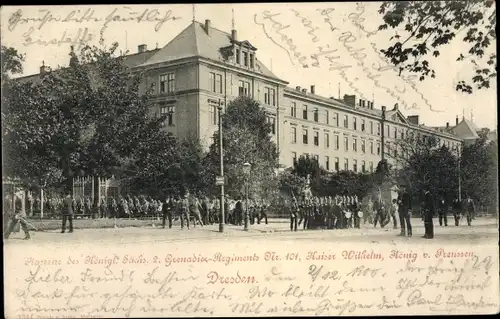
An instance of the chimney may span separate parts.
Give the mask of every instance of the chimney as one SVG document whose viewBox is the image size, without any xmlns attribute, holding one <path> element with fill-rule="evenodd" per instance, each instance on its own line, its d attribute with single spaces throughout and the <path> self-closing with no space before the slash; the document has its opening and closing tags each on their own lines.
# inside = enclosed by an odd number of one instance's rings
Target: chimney
<svg viewBox="0 0 500 319">
<path fill-rule="evenodd" d="M 50 69 L 47 65 L 46 67 L 43 60 L 42 62 L 42 66 L 40 66 L 40 74 L 46 73 L 50 71 Z"/>
<path fill-rule="evenodd" d="M 147 51 L 147 45 L 145 44 L 140 44 L 142 45 L 138 45 L 138 53 L 142 53 Z"/>
<path fill-rule="evenodd" d="M 446 122 L 446 128 L 449 129 L 449 122 Z"/>
<path fill-rule="evenodd" d="M 415 125 L 419 125 L 419 117 L 418 115 L 414 115 L 412 116 L 408 116 L 407 119 L 409 123 L 410 121 L 410 123 Z"/>
<path fill-rule="evenodd" d="M 232 38 L 233 41 L 237 41 L 237 31 L 233 29 L 231 32 Z"/>
<path fill-rule="evenodd" d="M 459 123 L 459 118 L 460 117 L 456 116 L 456 125 L 460 124 Z"/>
<path fill-rule="evenodd" d="M 315 85 L 311 85 L 310 90 L 311 94 L 315 94 Z"/>
<path fill-rule="evenodd" d="M 296 90 L 299 91 L 301 91 L 301 87 L 300 86 L 296 86 Z"/>
<path fill-rule="evenodd" d="M 356 96 L 354 95 L 349 95 L 345 94 L 343 98 L 344 102 L 349 105 L 353 107 L 357 106 L 356 105 Z"/>
<path fill-rule="evenodd" d="M 210 36 L 211 21 L 208 19 L 206 20 L 205 21 L 205 30 L 207 34 L 208 35 Z"/>
<path fill-rule="evenodd" d="M 302 91 L 302 93 L 305 93 L 303 94 L 307 93 L 307 89 L 305 88 L 303 88 Z"/>
<path fill-rule="evenodd" d="M 393 110 L 396 111 L 398 110 L 398 106 L 397 102 L 394 106 Z"/>
</svg>

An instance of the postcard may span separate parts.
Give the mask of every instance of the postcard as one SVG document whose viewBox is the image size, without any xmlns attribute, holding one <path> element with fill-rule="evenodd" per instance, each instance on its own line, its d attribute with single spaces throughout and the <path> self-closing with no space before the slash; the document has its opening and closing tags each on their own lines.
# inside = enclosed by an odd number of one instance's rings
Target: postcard
<svg viewBox="0 0 500 319">
<path fill-rule="evenodd" d="M 215 4 L 36 6 L 2 6 L 2 164 L 4 239 L 5 318 L 54 318 L 315 316 L 493 314 L 499 312 L 498 161 L 496 81 L 496 3 L 481 1 Z"/>
</svg>

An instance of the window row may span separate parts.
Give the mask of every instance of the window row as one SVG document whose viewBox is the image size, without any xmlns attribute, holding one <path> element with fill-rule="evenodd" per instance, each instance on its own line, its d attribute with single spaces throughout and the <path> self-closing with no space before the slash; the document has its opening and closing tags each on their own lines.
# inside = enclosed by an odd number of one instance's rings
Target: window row
<svg viewBox="0 0 500 319">
<path fill-rule="evenodd" d="M 244 65 L 246 67 L 254 68 L 254 54 L 250 52 L 238 49 L 237 48 L 235 53 L 236 57 L 235 58 L 236 64 Z"/>
<path fill-rule="evenodd" d="M 340 136 L 337 134 L 333 134 L 333 142 L 334 143 L 330 143 L 330 133 L 325 132 L 323 140 L 325 148 L 330 148 L 332 144 L 332 147 L 336 150 L 340 150 Z M 363 153 L 369 152 L 371 154 L 375 154 L 374 146 L 374 142 L 372 141 L 367 142 L 366 140 L 360 139 L 359 150 Z M 302 128 L 302 144 L 307 145 L 309 144 L 309 130 L 306 128 Z M 317 130 L 313 130 L 313 143 L 316 147 L 320 145 L 320 132 Z M 291 143 L 296 145 L 297 141 L 297 127 L 291 126 Z M 348 152 L 350 148 L 349 138 L 350 137 L 344 136 L 343 141 L 343 149 Z M 351 149 L 356 152 L 358 151 L 358 139 L 353 137 Z M 380 146 L 380 142 L 376 142 L 376 154 L 379 155 L 381 151 Z"/>
<path fill-rule="evenodd" d="M 165 117 L 165 119 L 163 123 L 164 126 L 174 126 L 175 124 L 175 102 L 163 102 L 159 104 L 159 106 L 160 116 Z"/>
<path fill-rule="evenodd" d="M 343 166 L 343 170 L 351 170 L 355 172 L 367 173 L 368 172 L 373 173 L 374 171 L 373 161 L 369 161 L 367 166 L 366 160 L 361 160 L 358 166 L 358 159 L 353 159 L 350 167 L 350 162 L 348 158 L 344 158 Z M 323 162 L 320 162 L 319 155 L 313 155 L 312 154 L 312 158 L 318 162 L 318 164 L 328 171 L 332 170 L 337 172 L 341 170 L 340 161 L 340 157 L 334 157 L 333 162 L 333 166 L 331 165 L 329 156 L 324 156 Z M 292 157 L 294 165 L 298 159 L 296 152 L 292 152 Z M 311 157 L 309 154 L 303 154 L 304 157 L 309 158 Z"/>
</svg>

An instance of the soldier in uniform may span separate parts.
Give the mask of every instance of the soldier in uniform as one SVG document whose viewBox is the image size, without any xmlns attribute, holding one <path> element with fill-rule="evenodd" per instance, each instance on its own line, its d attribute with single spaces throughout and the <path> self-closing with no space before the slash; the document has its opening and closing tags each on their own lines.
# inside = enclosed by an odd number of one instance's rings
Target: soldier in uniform
<svg viewBox="0 0 500 319">
<path fill-rule="evenodd" d="M 408 235 L 408 237 L 412 237 L 411 218 L 411 199 L 410 194 L 406 191 L 406 187 L 402 185 L 399 192 L 397 202 L 398 202 L 398 206 L 399 222 L 401 227 L 401 231 L 400 236 L 404 236 Z"/>
<path fill-rule="evenodd" d="M 427 190 L 424 194 L 424 199 L 422 205 L 423 214 L 425 231 L 423 238 L 428 239 L 433 239 L 434 235 L 434 232 L 433 217 L 435 214 L 435 204 L 434 199 L 431 193 Z"/>
<path fill-rule="evenodd" d="M 90 216 L 92 216 L 92 203 L 90 197 L 86 197 L 84 203 L 84 205 L 85 215 Z"/>
<path fill-rule="evenodd" d="M 398 212 L 398 208 L 397 199 L 393 199 L 390 208 L 390 214 L 393 221 L 393 229 L 398 229 L 397 220 Z"/>
<path fill-rule="evenodd" d="M 73 201 L 71 197 L 70 192 L 66 192 L 66 196 L 63 201 L 62 214 L 62 228 L 61 233 L 65 233 L 66 225 L 67 222 L 69 222 L 69 233 L 73 233 L 73 219 L 74 207 Z"/>
<path fill-rule="evenodd" d="M 257 222 L 259 225 L 261 221 L 264 217 L 265 223 L 267 226 L 268 224 L 268 216 L 266 210 L 267 212 L 268 205 L 266 201 L 267 200 L 261 199 L 260 204 L 258 218 L 257 217 Z"/>
<path fill-rule="evenodd" d="M 289 209 L 290 209 L 290 227 L 291 231 L 297 231 L 298 221 L 297 221 L 299 213 L 300 208 L 298 204 L 297 200 L 293 194 L 292 197 L 292 198 Z"/>
<path fill-rule="evenodd" d="M 443 221 L 445 227 L 447 226 L 448 202 L 443 195 L 442 197 L 441 195 L 438 205 L 438 206 L 439 225 L 442 226 L 443 226 Z"/>
<path fill-rule="evenodd" d="M 460 222 L 461 215 L 462 211 L 462 204 L 458 198 L 455 198 L 452 203 L 452 206 L 453 214 L 455 222 L 455 226 L 459 226 Z"/>
<path fill-rule="evenodd" d="M 168 218 L 169 225 L 169 229 L 173 228 L 172 227 L 172 212 L 174 207 L 173 206 L 173 199 L 172 199 L 169 197 L 168 196 L 165 200 L 165 201 L 162 206 L 162 227 L 165 228 L 166 226 L 166 221 Z"/>
<path fill-rule="evenodd" d="M 190 229 L 189 224 L 190 224 L 189 207 L 190 205 L 188 195 L 189 197 L 189 193 L 186 193 L 183 198 L 179 201 L 179 211 L 181 222 L 181 229 L 184 229 L 184 221 L 185 219 L 188 230 Z"/>
<path fill-rule="evenodd" d="M 354 228 L 360 228 L 360 218 L 359 214 L 360 210 L 360 206 L 358 200 L 356 196 L 353 197 L 352 209 L 354 224 Z"/>
<path fill-rule="evenodd" d="M 196 225 L 197 220 L 202 228 L 204 226 L 204 224 L 201 217 L 200 209 L 202 208 L 201 205 L 201 204 L 197 197 L 197 196 L 192 195 L 194 196 L 190 196 L 190 212 L 193 216 L 194 217 L 194 221 L 193 226 L 195 227 Z"/>
<path fill-rule="evenodd" d="M 104 198 L 101 198 L 99 205 L 99 208 L 100 218 L 106 218 L 107 216 L 107 207 L 106 202 Z"/>
<path fill-rule="evenodd" d="M 374 226 L 376 229 L 377 223 L 380 223 L 381 228 L 385 228 L 385 218 L 386 220 L 385 211 L 385 205 L 383 200 L 379 195 L 379 198 L 375 201 L 374 206 L 375 211 Z"/>
<path fill-rule="evenodd" d="M 5 198 L 4 205 L 4 209 L 7 213 L 9 215 L 10 221 L 9 225 L 4 235 L 4 239 L 8 239 L 10 235 L 14 230 L 18 222 L 20 223 L 21 227 L 25 234 L 24 240 L 28 240 L 31 238 L 26 220 L 26 214 L 22 208 L 22 200 L 18 196 L 14 196 L 14 206 L 12 209 L 12 194 L 10 194 Z"/>
<path fill-rule="evenodd" d="M 474 203 L 470 196 L 466 195 L 466 198 L 463 205 L 464 213 L 464 214 L 466 217 L 467 222 L 468 226 L 471 226 L 471 223 L 475 216 L 476 211 Z"/>
</svg>

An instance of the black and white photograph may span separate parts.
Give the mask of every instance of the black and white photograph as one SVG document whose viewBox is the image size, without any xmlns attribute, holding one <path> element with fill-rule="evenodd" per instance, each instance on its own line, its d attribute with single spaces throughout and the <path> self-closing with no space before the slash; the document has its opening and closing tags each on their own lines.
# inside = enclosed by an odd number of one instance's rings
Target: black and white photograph
<svg viewBox="0 0 500 319">
<path fill-rule="evenodd" d="M 409 1 L 359 2 L 67 5 L 3 6 L 1 10 L 1 93 L 4 286 L 4 316 L 8 318 L 59 318 L 312 316 L 493 314 L 500 312 L 498 193 L 496 2 L 489 0 L 462 1 Z"/>
</svg>

